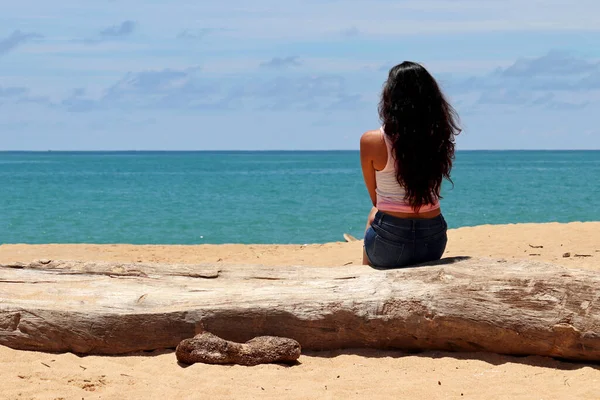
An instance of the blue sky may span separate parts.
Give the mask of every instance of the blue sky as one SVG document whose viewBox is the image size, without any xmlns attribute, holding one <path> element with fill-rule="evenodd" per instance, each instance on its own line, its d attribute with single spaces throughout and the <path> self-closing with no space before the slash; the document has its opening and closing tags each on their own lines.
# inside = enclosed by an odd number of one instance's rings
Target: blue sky
<svg viewBox="0 0 600 400">
<path fill-rule="evenodd" d="M 158 1 L 115 0 L 57 1 L 26 0 L 3 4 L 0 20 L 0 150 L 83 150 L 348 149 L 357 149 L 361 133 L 379 126 L 376 104 L 389 67 L 405 60 L 421 62 L 436 76 L 461 117 L 464 130 L 457 143 L 460 149 L 600 149 L 600 3 L 595 0 L 354 0 Z"/>
</svg>

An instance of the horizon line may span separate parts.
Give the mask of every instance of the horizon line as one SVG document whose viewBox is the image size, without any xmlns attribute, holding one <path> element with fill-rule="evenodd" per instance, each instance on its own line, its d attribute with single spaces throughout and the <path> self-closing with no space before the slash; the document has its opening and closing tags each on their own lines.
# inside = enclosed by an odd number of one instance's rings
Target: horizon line
<svg viewBox="0 0 600 400">
<path fill-rule="evenodd" d="M 130 150 L 123 149 L 113 150 L 100 149 L 96 150 L 0 150 L 0 153 L 198 153 L 221 152 L 237 152 L 241 153 L 246 152 L 319 152 L 358 152 L 360 149 L 271 149 L 267 150 L 263 149 L 249 149 L 245 150 L 237 149 L 222 149 L 200 150 L 174 150 L 148 149 L 142 150 L 128 149 Z M 501 151 L 505 152 L 512 151 L 595 151 L 600 151 L 600 148 L 592 149 L 581 149 L 579 148 L 565 149 L 487 149 L 457 149 L 456 152 L 484 152 Z"/>
</svg>

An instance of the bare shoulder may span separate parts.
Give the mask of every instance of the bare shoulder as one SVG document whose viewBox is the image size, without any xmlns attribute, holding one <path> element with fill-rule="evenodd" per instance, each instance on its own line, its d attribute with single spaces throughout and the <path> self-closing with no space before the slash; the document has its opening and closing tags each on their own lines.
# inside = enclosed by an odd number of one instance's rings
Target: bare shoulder
<svg viewBox="0 0 600 400">
<path fill-rule="evenodd" d="M 361 136 L 360 147 L 361 159 L 371 162 L 373 167 L 378 171 L 384 169 L 387 163 L 387 147 L 381 131 L 378 129 L 376 130 L 371 130 L 366 132 Z"/>
<path fill-rule="evenodd" d="M 361 137 L 360 141 L 361 147 L 371 147 L 380 145 L 383 139 L 381 133 L 382 132 L 378 129 L 376 130 L 370 130 L 364 133 Z"/>
</svg>

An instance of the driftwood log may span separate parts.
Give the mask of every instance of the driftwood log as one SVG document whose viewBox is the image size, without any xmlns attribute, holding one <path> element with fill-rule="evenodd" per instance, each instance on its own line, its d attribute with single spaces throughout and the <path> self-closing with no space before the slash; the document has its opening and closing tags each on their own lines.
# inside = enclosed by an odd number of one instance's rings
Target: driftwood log
<svg viewBox="0 0 600 400">
<path fill-rule="evenodd" d="M 551 356 L 576 360 L 600 361 L 600 272 L 570 269 L 537 262 L 458 258 L 444 260 L 441 264 L 401 270 L 381 271 L 362 266 L 331 267 L 325 268 L 281 266 L 184 265 L 91 263 L 44 260 L 32 264 L 0 265 L 0 344 L 17 349 L 94 354 L 114 354 L 175 347 L 182 341 L 200 332 L 200 326 L 224 339 L 242 343 L 258 336 L 277 336 L 296 339 L 305 350 L 352 348 L 400 349 L 407 351 L 434 350 L 495 352 L 506 354 Z"/>
<path fill-rule="evenodd" d="M 297 341 L 287 338 L 268 336 L 262 336 L 254 338 L 243 344 L 224 340 L 208 332 L 201 332 L 193 338 L 183 340 L 176 348 L 176 356 L 179 362 L 186 364 L 200 363 L 215 364 L 238 364 L 248 366 L 270 363 L 293 363 L 300 357 L 301 347 Z"/>
</svg>

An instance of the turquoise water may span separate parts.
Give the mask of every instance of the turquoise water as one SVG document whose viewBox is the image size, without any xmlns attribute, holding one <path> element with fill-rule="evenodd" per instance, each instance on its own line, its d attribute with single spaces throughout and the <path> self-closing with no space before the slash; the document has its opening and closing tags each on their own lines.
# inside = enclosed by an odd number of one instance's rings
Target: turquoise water
<svg viewBox="0 0 600 400">
<path fill-rule="evenodd" d="M 0 153 L 0 243 L 125 243 L 148 244 L 247 243 L 318 243 L 341 240 L 344 231 L 361 238 L 370 204 L 362 179 L 357 151 L 335 152 L 201 152 L 179 153 L 164 152 L 80 153 Z M 446 184 L 443 191 L 442 208 L 450 227 L 527 222 L 559 222 L 600 220 L 600 151 L 540 151 L 500 152 L 458 152 L 453 175 L 455 187 Z"/>
</svg>

